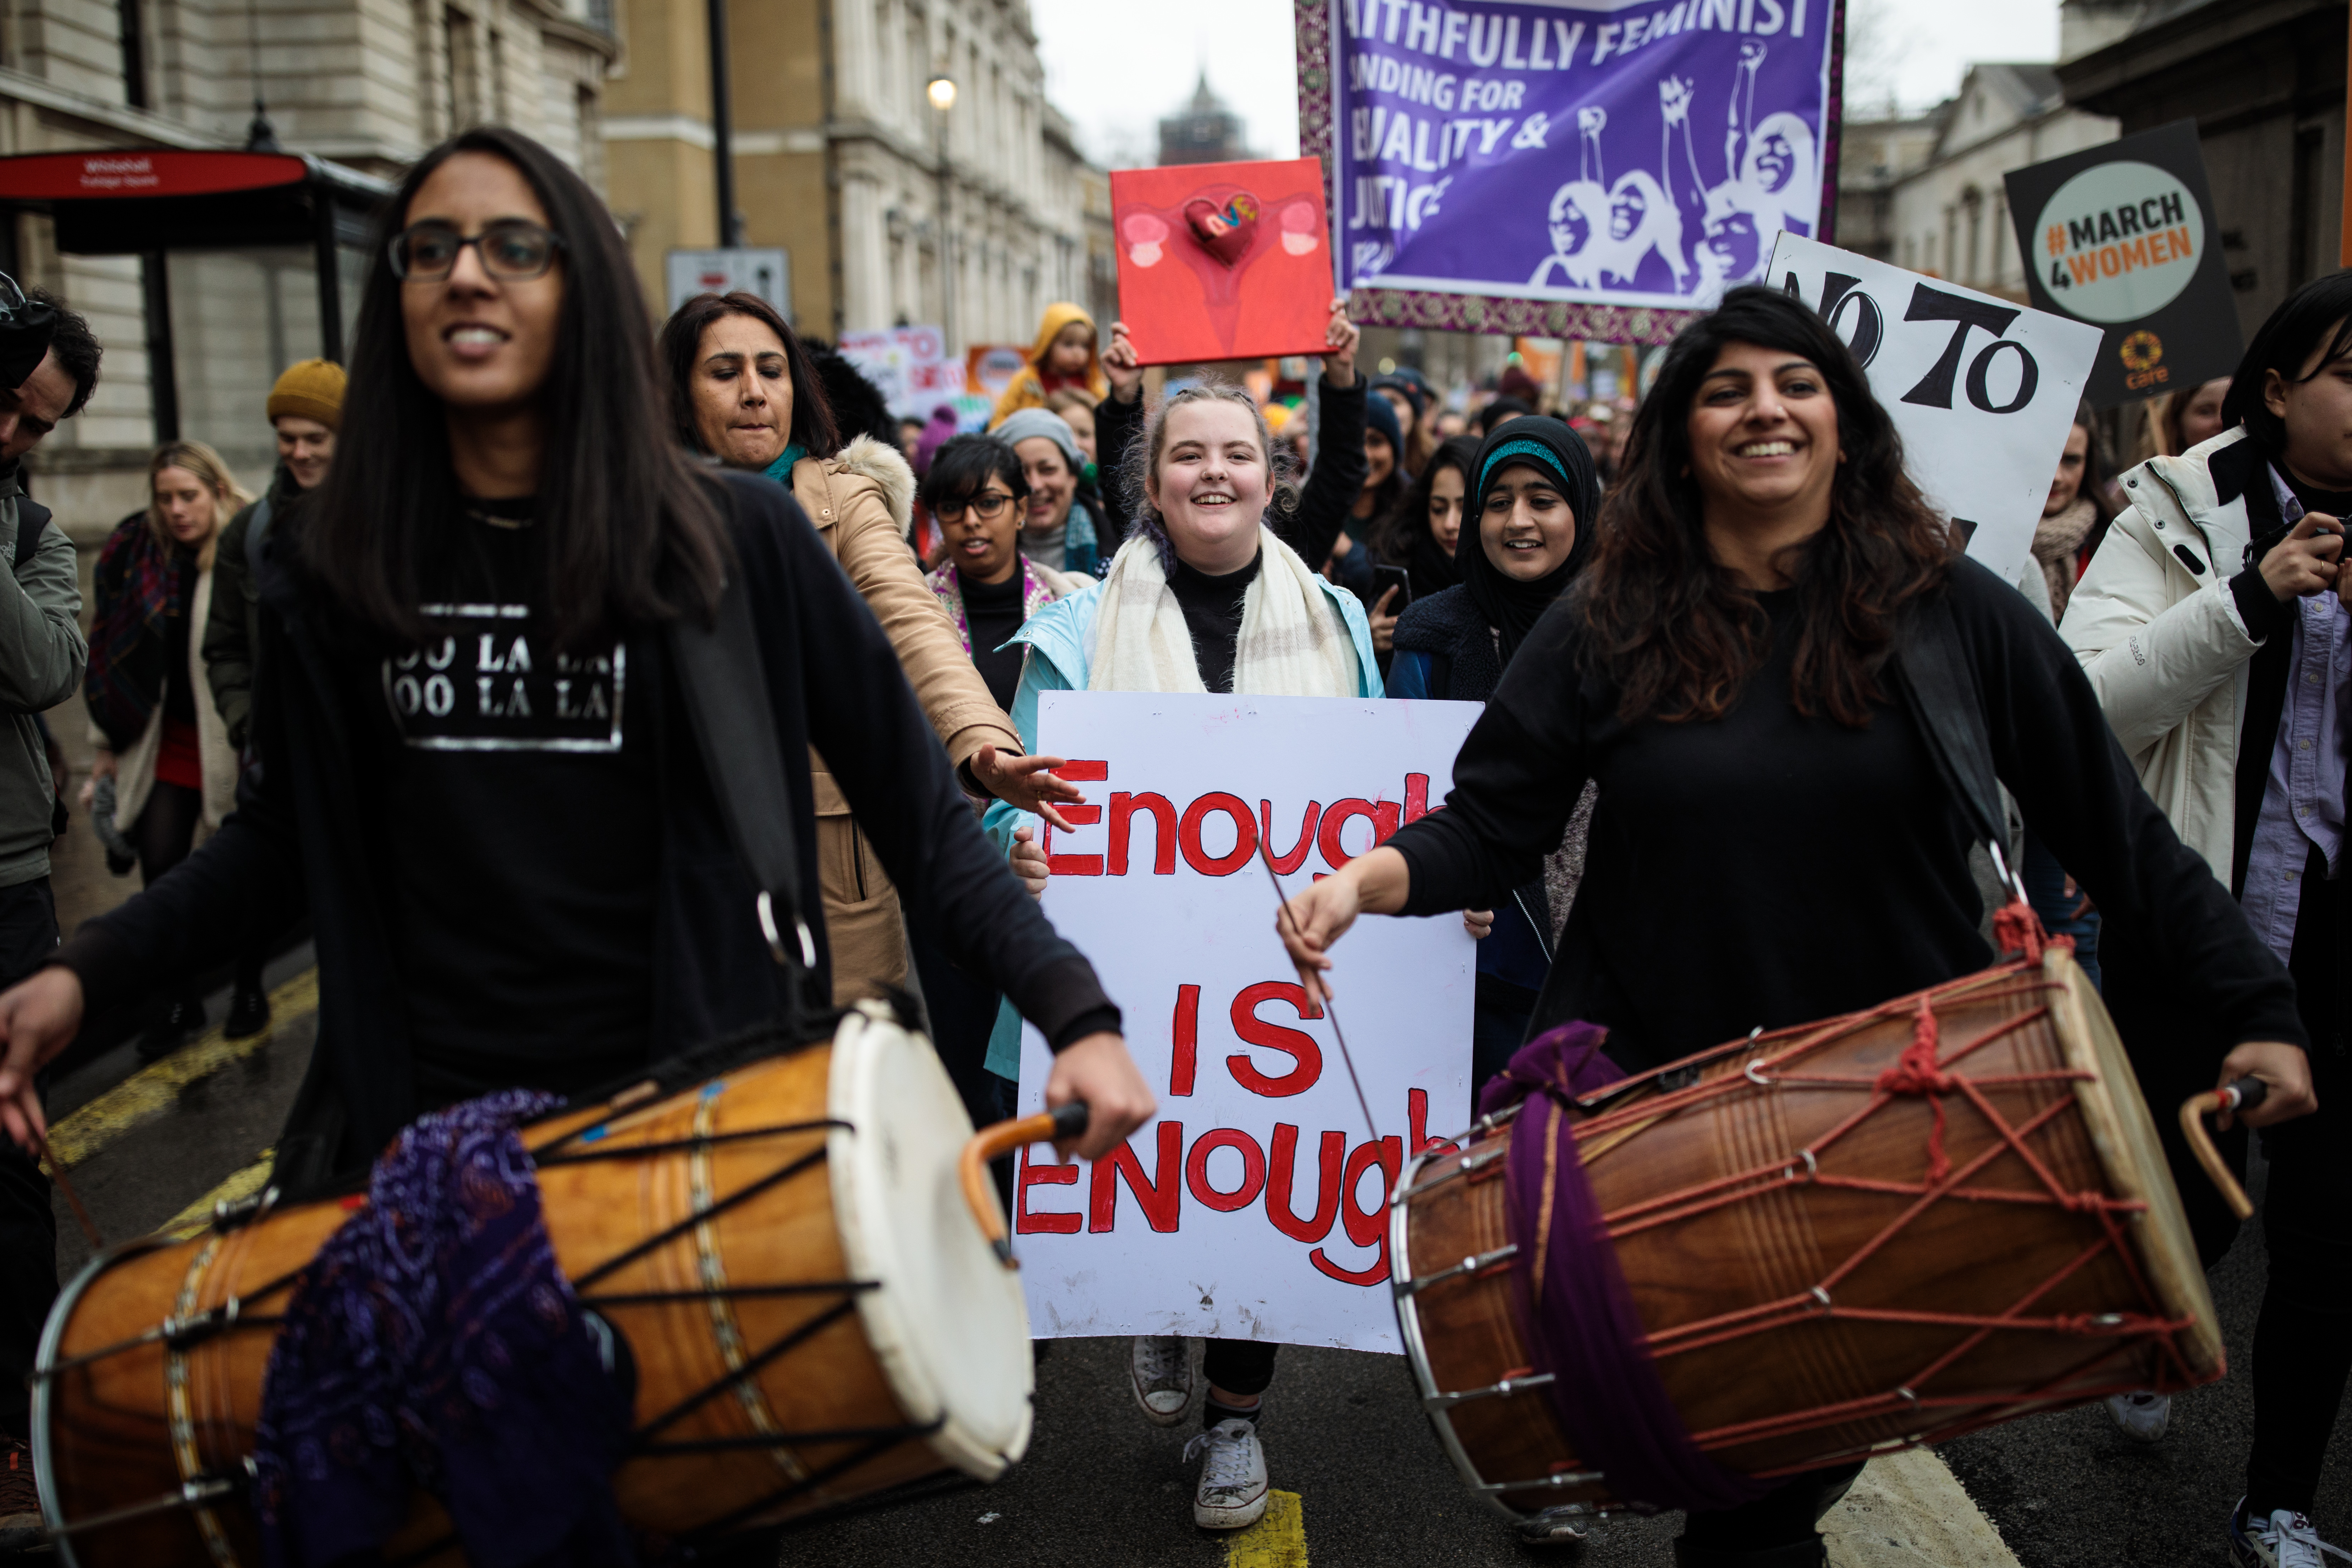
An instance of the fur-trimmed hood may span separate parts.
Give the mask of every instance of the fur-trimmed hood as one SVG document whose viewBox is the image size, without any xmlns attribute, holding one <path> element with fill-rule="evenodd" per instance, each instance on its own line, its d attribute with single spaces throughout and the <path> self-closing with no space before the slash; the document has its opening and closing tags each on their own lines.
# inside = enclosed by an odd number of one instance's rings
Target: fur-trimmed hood
<svg viewBox="0 0 2352 1568">
<path fill-rule="evenodd" d="M 871 479 L 880 489 L 890 514 L 901 536 L 911 538 L 912 506 L 917 488 L 916 477 L 904 456 L 893 446 L 865 435 L 849 441 L 835 459 L 851 473 Z"/>
</svg>

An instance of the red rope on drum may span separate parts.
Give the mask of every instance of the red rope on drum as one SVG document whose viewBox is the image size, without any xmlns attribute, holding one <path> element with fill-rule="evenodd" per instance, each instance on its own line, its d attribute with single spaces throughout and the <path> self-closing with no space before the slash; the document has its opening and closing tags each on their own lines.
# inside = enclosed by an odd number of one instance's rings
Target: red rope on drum
<svg viewBox="0 0 2352 1568">
<path fill-rule="evenodd" d="M 2028 1315 L 2035 1303 L 2102 1257 L 2114 1257 L 2144 1303 L 2157 1299 L 2119 1222 L 2148 1205 L 2064 1187 L 2028 1142 L 2074 1103 L 2063 1096 L 2013 1125 L 1986 1099 L 1985 1089 L 2085 1081 L 2095 1075 L 2072 1068 L 1969 1078 L 1952 1070 L 1957 1064 L 2014 1031 L 2048 1017 L 2051 983 L 2021 973 L 2053 943 L 2021 904 L 1997 914 L 1995 931 L 2004 948 L 2025 952 L 2010 983 L 1941 994 L 1946 1002 L 1975 1004 L 2032 995 L 2038 1003 L 1985 1030 L 1945 1058 L 1933 994 L 1896 999 L 1875 1008 L 1748 1042 L 1758 1052 L 1738 1073 L 1727 1073 L 1593 1117 L 1580 1131 L 1580 1141 L 1655 1121 L 1753 1087 L 1847 1089 L 1866 1094 L 1866 1102 L 1811 1142 L 1804 1170 L 1791 1163 L 1763 1164 L 1627 1205 L 1603 1215 L 1612 1240 L 1733 1205 L 1798 1181 L 1909 1197 L 1913 1201 L 1808 1291 L 1657 1331 L 1643 1341 L 1654 1358 L 1685 1353 L 1812 1319 L 1837 1318 L 1970 1331 L 1895 1391 L 1694 1434 L 1700 1447 L 1713 1450 L 1914 1409 L 1985 1409 L 1987 1394 L 1925 1395 L 1913 1392 L 1999 1332 L 2046 1332 L 2107 1342 L 2086 1361 L 2003 1406 L 2062 1399 L 2068 1403 L 2146 1386 L 2142 1373 L 2087 1392 L 2073 1383 L 2080 1373 L 2132 1344 L 2153 1344 L 2185 1386 L 2191 1375 L 2177 1338 L 2195 1323 L 2147 1312 Z M 1997 1316 L 1839 1306 L 1832 1291 L 1940 1200 L 1948 1199 L 2060 1207 L 2095 1219 L 2099 1232 L 2078 1253 Z M 1925 1178 L 1908 1183 L 1822 1173 L 1817 1158 L 1899 1096 L 1927 1098 L 1934 1114 Z M 1906 1016 L 1913 1021 L 1912 1039 L 1895 1065 L 1875 1076 L 1804 1075 L 1786 1070 L 1851 1029 Z M 1956 1170 L 1947 1152 L 1945 1096 L 1964 1096 L 1995 1134 L 1992 1142 Z M 1964 1184 L 2004 1153 L 2015 1153 L 2040 1190 L 1971 1187 Z M 1996 1415 L 1960 1421 L 1874 1452 L 1948 1438 L 2004 1418 Z M 1763 1476 L 1790 1473 L 1826 1462 L 1818 1458 Z"/>
<path fill-rule="evenodd" d="M 1942 1096 L 1952 1091 L 1959 1080 L 1940 1069 L 1937 1058 L 1940 1037 L 1939 1024 L 1925 994 L 1918 1002 L 1912 1041 L 1893 1067 L 1881 1073 L 1874 1087 L 1884 1095 L 1924 1095 L 1932 1110 L 1933 1121 L 1928 1144 L 1927 1180 L 1930 1185 L 1940 1184 L 1951 1170 L 1945 1144 L 1947 1120 Z"/>
</svg>

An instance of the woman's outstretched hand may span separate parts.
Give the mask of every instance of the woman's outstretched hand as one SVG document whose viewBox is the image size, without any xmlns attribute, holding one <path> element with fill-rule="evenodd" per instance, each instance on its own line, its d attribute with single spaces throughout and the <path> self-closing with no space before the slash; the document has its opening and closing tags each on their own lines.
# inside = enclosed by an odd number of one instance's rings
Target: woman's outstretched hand
<svg viewBox="0 0 2352 1568">
<path fill-rule="evenodd" d="M 47 1125 L 35 1079 L 39 1069 L 71 1043 L 79 1030 L 85 1008 L 81 982 L 74 971 L 53 964 L 0 994 L 0 1047 L 5 1047 L 5 1058 L 0 1058 L 0 1129 L 27 1152 L 37 1152 L 46 1142 Z"/>
<path fill-rule="evenodd" d="M 1083 805 L 1085 797 L 1079 787 L 1054 774 L 1050 770 L 1065 765 L 1066 759 L 1057 756 L 1041 755 L 1006 757 L 992 746 L 983 745 L 969 762 L 974 777 L 990 794 L 1023 811 L 1032 813 L 1066 832 L 1075 830 L 1055 807 L 1057 804 Z"/>
</svg>

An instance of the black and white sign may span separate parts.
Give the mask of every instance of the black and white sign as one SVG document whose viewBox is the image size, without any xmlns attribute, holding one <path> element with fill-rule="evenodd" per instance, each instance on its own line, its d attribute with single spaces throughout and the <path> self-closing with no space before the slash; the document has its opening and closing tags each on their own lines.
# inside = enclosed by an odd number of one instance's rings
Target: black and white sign
<svg viewBox="0 0 2352 1568">
<path fill-rule="evenodd" d="M 406 745 L 425 750 L 618 752 L 622 745 L 626 650 L 617 643 L 608 654 L 577 657 L 561 654 L 535 635 L 525 605 L 491 604 L 429 604 L 420 610 L 444 630 L 437 641 L 383 664 L 384 700 Z"/>
<path fill-rule="evenodd" d="M 2021 573 L 2101 338 L 2097 329 L 1783 232 L 1772 254 L 1771 279 L 1821 312 L 1863 363 L 1877 399 L 1895 419 L 1915 481 L 1966 536 L 1968 553 L 2009 581 Z"/>
<path fill-rule="evenodd" d="M 2005 175 L 2008 199 L 2033 301 L 2038 307 L 2100 325 L 2105 334 L 2090 384 L 2090 400 L 2100 406 L 2193 387 L 2233 371 L 2242 353 L 2236 306 L 2227 277 L 2195 122 L 2186 120 Z"/>
</svg>

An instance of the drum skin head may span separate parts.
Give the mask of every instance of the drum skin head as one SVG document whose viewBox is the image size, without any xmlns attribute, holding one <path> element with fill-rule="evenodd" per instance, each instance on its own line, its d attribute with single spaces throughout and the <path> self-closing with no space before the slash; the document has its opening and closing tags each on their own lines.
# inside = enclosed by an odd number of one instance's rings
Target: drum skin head
<svg viewBox="0 0 2352 1568">
<path fill-rule="evenodd" d="M 1031 1429 L 1034 1373 L 1025 1300 L 1019 1274 L 998 1261 L 966 1205 L 956 1172 L 959 1154 L 973 1131 L 961 1099 L 929 1043 L 900 1026 L 877 1004 L 864 1004 L 845 1016 L 834 1044 L 827 1110 L 838 1123 L 827 1143 L 836 1222 L 851 1275 L 881 1283 L 856 1298 L 866 1337 L 910 1423 L 942 1422 L 928 1440 L 941 1460 L 975 1478 L 992 1481 L 1024 1453 Z"/>
<path fill-rule="evenodd" d="M 2195 1321 L 2176 1342 L 2200 1381 L 2221 1377 L 2226 1367 L 2216 1313 L 2176 1185 L 2127 1055 L 2102 1000 L 2067 949 L 2052 946 L 2043 958 L 2044 977 L 2063 987 L 2056 1007 L 2057 1035 L 2072 1066 L 2093 1074 L 2075 1085 L 2076 1100 L 2094 1147 L 2110 1179 L 2115 1197 L 2146 1201 L 2147 1211 L 2133 1216 L 2128 1235 L 2147 1272 L 2148 1286 L 2168 1316 Z"/>
</svg>

